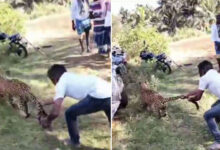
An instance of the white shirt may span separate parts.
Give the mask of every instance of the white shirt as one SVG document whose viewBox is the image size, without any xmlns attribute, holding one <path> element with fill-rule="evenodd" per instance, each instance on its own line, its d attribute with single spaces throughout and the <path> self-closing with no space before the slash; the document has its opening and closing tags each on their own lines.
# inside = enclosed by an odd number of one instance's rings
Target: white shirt
<svg viewBox="0 0 220 150">
<path fill-rule="evenodd" d="M 81 14 L 80 12 L 81 12 L 80 6 L 79 8 L 78 0 L 72 0 L 71 5 L 71 19 L 75 21 L 76 19 L 79 20 L 84 20 L 88 18 L 89 18 L 89 7 L 86 1 L 86 0 L 83 1 L 85 2 L 82 2 L 85 12 L 84 10 Z"/>
<path fill-rule="evenodd" d="M 113 74 L 112 77 L 112 118 L 113 118 L 118 109 L 121 102 L 121 94 L 123 90 L 124 86 L 123 82 L 120 76 L 119 76 L 115 74 Z"/>
<path fill-rule="evenodd" d="M 216 42 L 220 42 L 220 38 L 218 32 L 217 25 L 215 24 L 214 23 L 211 27 L 211 39 L 213 42 L 218 41 Z"/>
<path fill-rule="evenodd" d="M 208 71 L 205 75 L 200 78 L 199 87 L 200 90 L 205 91 L 203 90 L 207 89 L 213 94 L 219 98 L 220 98 L 220 75 L 216 70 L 212 69 Z"/>
<path fill-rule="evenodd" d="M 105 17 L 105 25 L 103 26 L 107 27 L 110 27 L 111 25 L 111 12 L 109 11 L 107 11 L 107 13 Z"/>
<path fill-rule="evenodd" d="M 70 97 L 78 100 L 82 100 L 83 99 L 87 96 L 91 96 L 95 98 L 102 99 L 111 97 L 111 84 L 108 82 L 100 78 L 94 76 L 82 75 L 78 75 L 73 73 L 65 72 L 60 78 L 57 84 L 56 85 L 56 93 L 54 99 L 55 100 L 57 100 L 59 98 Z"/>
</svg>

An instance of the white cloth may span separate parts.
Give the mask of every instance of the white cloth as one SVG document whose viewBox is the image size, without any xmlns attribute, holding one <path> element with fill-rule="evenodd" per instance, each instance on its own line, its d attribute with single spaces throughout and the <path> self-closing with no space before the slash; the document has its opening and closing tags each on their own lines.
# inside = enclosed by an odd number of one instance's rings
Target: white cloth
<svg viewBox="0 0 220 150">
<path fill-rule="evenodd" d="M 216 42 L 220 42 L 220 38 L 218 33 L 218 29 L 216 24 L 213 24 L 211 27 L 211 39 L 213 42 L 218 41 Z"/>
<path fill-rule="evenodd" d="M 78 75 L 73 73 L 65 72 L 60 78 L 57 84 L 56 85 L 56 93 L 54 99 L 55 100 L 57 100 L 59 98 L 69 97 L 79 100 L 85 99 L 84 98 L 89 95 L 95 98 L 102 99 L 111 97 L 111 84 L 108 82 L 100 78 L 94 76 L 82 75 Z"/>
<path fill-rule="evenodd" d="M 85 2 L 82 2 L 82 6 L 85 8 L 83 10 L 85 11 L 81 11 L 80 4 L 79 6 L 78 0 L 72 0 L 71 5 L 71 19 L 75 21 L 76 19 L 79 20 L 84 20 L 88 18 L 89 18 L 89 6 L 86 1 L 86 0 L 83 1 Z"/>
<path fill-rule="evenodd" d="M 220 75 L 216 70 L 212 69 L 208 71 L 205 75 L 200 78 L 199 87 L 200 90 L 205 91 L 203 90 L 207 89 L 213 94 L 219 98 L 220 98 Z"/>
<path fill-rule="evenodd" d="M 107 11 L 107 13 L 105 17 L 105 25 L 103 26 L 107 27 L 110 27 L 111 25 L 111 12 L 109 11 Z"/>
<path fill-rule="evenodd" d="M 123 90 L 124 86 L 123 82 L 120 76 L 119 76 L 115 74 L 113 74 L 112 79 L 112 118 L 113 118 L 118 109 L 119 106 L 121 102 L 121 94 Z"/>
</svg>

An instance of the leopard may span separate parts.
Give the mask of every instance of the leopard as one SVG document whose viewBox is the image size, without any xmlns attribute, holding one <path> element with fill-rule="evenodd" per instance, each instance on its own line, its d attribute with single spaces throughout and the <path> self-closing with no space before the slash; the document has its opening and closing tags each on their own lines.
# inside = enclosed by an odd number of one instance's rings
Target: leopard
<svg viewBox="0 0 220 150">
<path fill-rule="evenodd" d="M 150 88 L 148 83 L 146 82 L 140 82 L 141 93 L 141 97 L 144 109 L 145 107 L 148 112 L 155 114 L 160 118 L 167 116 L 166 107 L 167 109 L 167 103 L 173 101 L 180 99 L 187 99 L 187 96 L 183 95 L 179 95 L 179 96 L 165 98 L 157 92 L 151 89 Z M 199 109 L 199 106 L 197 102 L 191 101 L 189 101 L 195 104 L 197 109 Z"/>
<path fill-rule="evenodd" d="M 4 77 L 0 76 L 0 97 L 4 97 L 7 101 L 12 107 L 12 108 L 17 109 L 25 114 L 24 118 L 29 118 L 30 114 L 28 111 L 28 103 L 30 102 L 34 103 L 37 109 L 37 118 L 40 124 L 41 120 L 41 119 L 46 118 L 48 115 L 44 109 L 38 98 L 32 93 L 31 88 L 30 86 L 23 82 L 17 79 L 8 79 Z"/>
</svg>

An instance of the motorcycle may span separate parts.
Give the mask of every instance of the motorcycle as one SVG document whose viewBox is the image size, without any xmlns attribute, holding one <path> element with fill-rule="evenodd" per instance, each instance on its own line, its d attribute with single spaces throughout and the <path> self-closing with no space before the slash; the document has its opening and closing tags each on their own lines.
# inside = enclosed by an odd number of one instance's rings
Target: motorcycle
<svg viewBox="0 0 220 150">
<path fill-rule="evenodd" d="M 171 65 L 172 61 L 168 60 L 168 59 L 165 53 L 164 53 L 157 55 L 156 55 L 152 53 L 147 51 L 148 47 L 145 47 L 144 50 L 143 49 L 140 53 L 140 58 L 146 62 L 149 62 L 154 60 L 155 58 L 156 60 L 156 64 L 154 68 L 154 71 L 157 71 L 158 70 L 163 72 L 167 74 L 170 74 L 172 72 Z"/>
<path fill-rule="evenodd" d="M 127 57 L 125 52 L 119 48 L 114 46 L 112 50 L 112 62 L 113 66 L 117 66 L 116 72 L 117 72 L 122 75 L 127 73 Z"/>
<path fill-rule="evenodd" d="M 28 43 L 22 38 L 20 34 L 15 34 L 10 36 L 4 33 L 0 33 L 0 43 L 4 44 L 8 42 L 8 46 L 6 52 L 7 55 L 11 55 L 9 54 L 14 53 L 18 56 L 22 58 L 26 58 L 28 55 L 27 48 L 26 48 Z"/>
</svg>

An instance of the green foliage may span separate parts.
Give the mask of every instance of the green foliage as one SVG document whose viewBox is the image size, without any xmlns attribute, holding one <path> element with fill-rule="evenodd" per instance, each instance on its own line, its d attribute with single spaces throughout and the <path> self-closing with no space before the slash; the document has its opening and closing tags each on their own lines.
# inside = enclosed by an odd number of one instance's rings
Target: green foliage
<svg viewBox="0 0 220 150">
<path fill-rule="evenodd" d="M 201 6 L 207 15 L 208 16 L 211 18 L 215 18 L 215 14 L 216 16 L 218 12 L 219 12 L 220 8 L 220 0 L 202 0 Z"/>
<path fill-rule="evenodd" d="M 20 13 L 12 8 L 9 4 L 0 2 L 0 32 L 4 32 L 8 34 L 20 33 L 24 33 L 25 29 L 24 25 L 26 18 Z"/>
<path fill-rule="evenodd" d="M 131 12 L 123 8 L 122 7 L 120 11 L 121 19 L 122 23 L 125 24 L 130 24 L 131 26 L 135 26 L 139 24 L 139 23 L 143 23 L 148 24 L 150 23 L 150 19 L 151 19 L 154 13 L 154 10 L 147 5 L 145 6 L 141 5 L 137 5 L 136 10 L 133 12 Z"/>
<path fill-rule="evenodd" d="M 138 5 L 135 11 L 133 12 L 127 10 L 123 8 L 120 12 L 121 16 L 122 23 L 125 24 L 129 25 L 133 27 L 137 26 L 140 23 L 144 23 L 145 25 L 154 26 L 158 29 L 159 32 L 168 32 L 170 36 L 174 36 L 178 30 L 178 29 L 185 28 L 193 28 L 198 30 L 207 31 L 209 30 L 209 27 L 210 21 L 214 19 L 216 14 L 219 12 L 220 8 L 220 0 L 159 0 L 159 7 L 155 9 L 153 9 L 147 6 Z"/>
<path fill-rule="evenodd" d="M 123 48 L 130 54 L 128 55 L 132 57 L 136 56 L 139 56 L 140 52 L 143 50 L 144 46 L 143 41 L 145 40 L 148 47 L 148 51 L 158 54 L 162 52 L 168 52 L 168 40 L 154 28 L 139 25 L 134 28 L 130 28 L 125 26 L 122 32 L 119 33 L 118 38 L 118 42 L 122 48 Z"/>
</svg>

